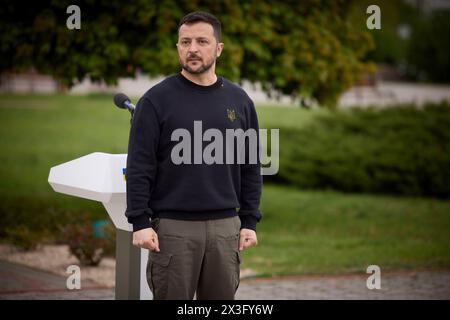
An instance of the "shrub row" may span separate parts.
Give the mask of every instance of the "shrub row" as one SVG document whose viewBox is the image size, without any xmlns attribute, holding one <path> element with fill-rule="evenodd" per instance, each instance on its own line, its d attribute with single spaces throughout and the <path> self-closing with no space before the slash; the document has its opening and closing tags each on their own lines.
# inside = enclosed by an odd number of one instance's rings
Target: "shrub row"
<svg viewBox="0 0 450 320">
<path fill-rule="evenodd" d="M 318 117 L 305 127 L 299 128 L 280 128 L 280 170 L 276 177 L 265 177 L 265 181 L 280 181 L 303 188 L 314 189 L 334 189 L 349 192 L 380 193 L 410 195 L 431 196 L 445 198 L 450 197 L 450 107 L 448 103 L 426 105 L 422 108 L 415 108 L 411 106 L 401 106 L 379 109 L 374 108 L 341 110 Z"/>
</svg>

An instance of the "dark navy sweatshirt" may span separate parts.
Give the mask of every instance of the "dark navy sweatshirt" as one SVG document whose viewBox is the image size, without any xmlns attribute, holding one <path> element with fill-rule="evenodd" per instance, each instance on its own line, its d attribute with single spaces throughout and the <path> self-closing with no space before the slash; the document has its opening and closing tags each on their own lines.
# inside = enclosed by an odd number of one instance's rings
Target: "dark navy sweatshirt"
<svg viewBox="0 0 450 320">
<path fill-rule="evenodd" d="M 241 227 L 256 230 L 256 224 L 261 218 L 259 207 L 262 187 L 261 164 L 258 156 L 256 161 L 250 161 L 250 139 L 245 139 L 245 159 L 239 163 L 237 157 L 238 142 L 236 137 L 234 149 L 226 142 L 227 131 L 241 129 L 245 131 L 249 129 L 254 130 L 258 133 L 258 120 L 253 102 L 241 88 L 224 78 L 219 76 L 214 84 L 207 86 L 197 85 L 178 73 L 167 78 L 147 91 L 138 101 L 134 115 L 130 132 L 126 172 L 127 204 L 126 216 L 134 231 L 150 227 L 152 218 L 168 218 L 186 220 L 201 220 L 218 219 L 240 215 Z M 202 153 L 211 143 L 216 141 L 219 130 L 223 137 L 223 155 L 218 147 L 209 154 L 215 156 L 213 163 L 204 159 Z M 216 135 L 206 138 L 201 135 L 209 129 L 215 129 Z M 230 155 L 231 161 L 226 159 L 226 155 L 231 149 L 235 150 Z M 187 161 L 174 160 L 174 154 Z M 258 136 L 258 154 L 259 152 L 259 133 Z"/>
</svg>

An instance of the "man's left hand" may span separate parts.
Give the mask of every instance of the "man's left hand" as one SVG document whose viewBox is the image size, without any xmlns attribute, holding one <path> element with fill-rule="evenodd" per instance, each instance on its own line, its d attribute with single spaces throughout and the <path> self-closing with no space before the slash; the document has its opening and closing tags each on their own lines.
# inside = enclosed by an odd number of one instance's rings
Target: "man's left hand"
<svg viewBox="0 0 450 320">
<path fill-rule="evenodd" d="M 239 250 L 241 251 L 247 248 L 258 245 L 257 244 L 257 236 L 255 231 L 250 229 L 246 229 L 244 228 L 240 230 Z"/>
</svg>

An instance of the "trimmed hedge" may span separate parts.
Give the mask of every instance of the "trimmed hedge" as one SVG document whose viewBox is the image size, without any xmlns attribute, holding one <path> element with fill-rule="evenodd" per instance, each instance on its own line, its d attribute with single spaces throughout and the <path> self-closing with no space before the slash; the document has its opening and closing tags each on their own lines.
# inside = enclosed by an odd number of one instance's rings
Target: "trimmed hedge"
<svg viewBox="0 0 450 320">
<path fill-rule="evenodd" d="M 265 181 L 274 179 L 303 188 L 314 189 L 334 189 L 349 192 L 379 193 L 432 196 L 446 198 L 450 197 L 450 105 L 446 102 L 438 104 L 429 104 L 420 109 L 409 106 L 399 106 L 380 109 L 373 108 L 341 110 L 325 115 L 319 116 L 308 125 L 299 129 L 287 128 L 280 128 L 280 169 L 277 177 L 265 177 Z"/>
</svg>

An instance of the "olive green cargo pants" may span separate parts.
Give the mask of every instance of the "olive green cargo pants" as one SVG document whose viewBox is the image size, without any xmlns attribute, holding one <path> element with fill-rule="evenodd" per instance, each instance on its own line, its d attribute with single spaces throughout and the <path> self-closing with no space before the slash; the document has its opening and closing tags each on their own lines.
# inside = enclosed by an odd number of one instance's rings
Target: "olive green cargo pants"
<svg viewBox="0 0 450 320">
<path fill-rule="evenodd" d="M 147 268 L 147 280 L 155 300 L 168 299 L 182 299 L 189 300 L 193 299 L 195 293 L 197 299 L 202 300 L 222 299 L 233 300 L 239 284 L 240 268 L 240 253 L 238 249 L 239 244 L 240 220 L 238 216 L 224 219 L 201 221 L 192 221 L 168 219 L 159 219 L 154 227 L 158 235 L 160 252 L 150 252 Z"/>
</svg>

